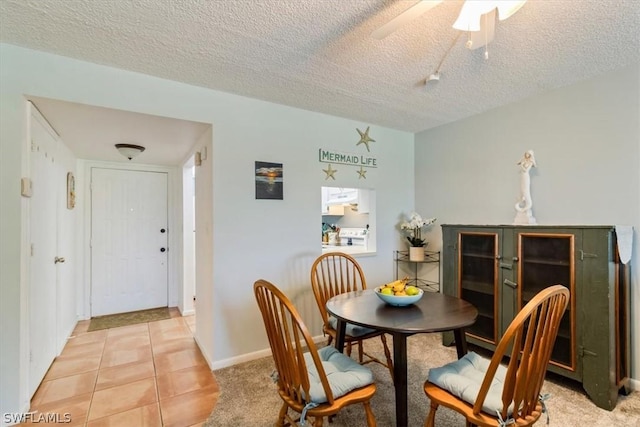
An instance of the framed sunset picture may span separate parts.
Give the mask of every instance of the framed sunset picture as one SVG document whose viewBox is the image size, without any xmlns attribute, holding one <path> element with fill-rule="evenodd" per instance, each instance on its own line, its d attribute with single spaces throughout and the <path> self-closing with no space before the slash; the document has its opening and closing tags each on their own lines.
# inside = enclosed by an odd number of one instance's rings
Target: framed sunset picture
<svg viewBox="0 0 640 427">
<path fill-rule="evenodd" d="M 257 161 L 255 163 L 255 199 L 262 199 L 283 200 L 283 163 L 276 163 Z"/>
</svg>

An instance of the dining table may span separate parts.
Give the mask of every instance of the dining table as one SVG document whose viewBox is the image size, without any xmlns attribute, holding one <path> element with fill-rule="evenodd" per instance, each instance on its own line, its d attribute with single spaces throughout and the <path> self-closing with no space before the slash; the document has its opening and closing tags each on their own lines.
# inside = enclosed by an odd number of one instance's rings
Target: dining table
<svg viewBox="0 0 640 427">
<path fill-rule="evenodd" d="M 396 409 L 396 426 L 407 427 L 408 423 L 407 350 L 407 337 L 415 334 L 448 331 L 453 331 L 458 359 L 467 354 L 467 346 L 464 328 L 474 324 L 478 315 L 478 309 L 468 302 L 456 297 L 434 292 L 424 292 L 422 298 L 413 304 L 402 306 L 394 306 L 382 301 L 371 288 L 337 295 L 327 301 L 326 310 L 337 319 L 337 334 L 335 342 L 336 349 L 342 352 L 344 347 L 346 326 L 348 323 L 385 332 L 393 337 L 393 367 Z"/>
</svg>

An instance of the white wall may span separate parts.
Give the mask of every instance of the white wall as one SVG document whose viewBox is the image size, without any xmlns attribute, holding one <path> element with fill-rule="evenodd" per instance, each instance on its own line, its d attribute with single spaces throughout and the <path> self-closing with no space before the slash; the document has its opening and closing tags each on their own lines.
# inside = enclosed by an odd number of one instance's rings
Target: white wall
<svg viewBox="0 0 640 427">
<path fill-rule="evenodd" d="M 204 266 L 198 257 L 196 293 L 197 339 L 211 364 L 219 363 L 269 347 L 252 291 L 253 282 L 259 278 L 270 280 L 282 288 L 298 306 L 314 334 L 320 333 L 319 314 L 310 290 L 309 271 L 312 262 L 320 253 L 320 187 L 325 183 L 324 164 L 318 163 L 318 148 L 330 148 L 340 151 L 362 153 L 363 145 L 356 147 L 359 137 L 357 130 L 371 126 L 371 154 L 377 158 L 379 167 L 368 172 L 365 186 L 376 189 L 377 207 L 377 256 L 360 259 L 372 285 L 390 280 L 393 274 L 393 251 L 401 245 L 401 237 L 395 227 L 401 216 L 414 207 L 413 134 L 228 94 L 7 45 L 0 44 L 0 81 L 2 91 L 0 98 L 1 140 L 0 174 L 2 233 L 0 245 L 2 274 L 0 317 L 1 360 L 0 413 L 21 410 L 28 402 L 22 377 L 26 363 L 19 350 L 22 342 L 19 331 L 26 301 L 19 293 L 23 276 L 20 266 L 21 228 L 24 222 L 18 184 L 27 158 L 23 125 L 24 94 L 213 124 L 212 141 L 208 151 L 209 173 L 197 176 L 206 180 L 196 190 L 212 195 L 205 225 L 213 243 Z M 284 163 L 284 201 L 255 200 L 254 161 L 268 161 Z M 338 171 L 332 185 L 351 187 L 362 186 L 354 167 L 335 167 Z M 200 268 L 209 268 L 212 279 L 201 280 Z M 204 213 L 198 211 L 196 222 Z"/>
<path fill-rule="evenodd" d="M 461 121 L 417 134 L 415 152 L 416 182 L 430 184 L 416 186 L 416 208 L 427 215 L 438 217 L 439 223 L 486 224 L 511 224 L 515 216 L 514 205 L 519 195 L 519 177 L 517 163 L 527 149 L 534 149 L 537 166 L 531 173 L 533 212 L 539 224 L 574 224 L 633 225 L 635 230 L 631 291 L 632 377 L 640 378 L 640 198 L 640 67 L 637 65 L 608 74 L 606 79 L 598 78 L 547 93 Z M 433 241 L 441 242 L 441 228 L 435 226 L 431 231 Z"/>
</svg>

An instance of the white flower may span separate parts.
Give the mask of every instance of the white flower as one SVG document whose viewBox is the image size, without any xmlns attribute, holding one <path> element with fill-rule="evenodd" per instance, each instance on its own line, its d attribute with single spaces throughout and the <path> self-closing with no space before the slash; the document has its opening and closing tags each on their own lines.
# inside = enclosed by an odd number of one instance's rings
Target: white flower
<svg viewBox="0 0 640 427">
<path fill-rule="evenodd" d="M 436 218 L 423 219 L 422 216 L 415 212 L 411 212 L 409 216 L 409 222 L 406 221 L 400 224 L 401 229 L 408 232 L 408 239 L 412 246 L 425 246 L 425 241 L 421 237 L 421 229 L 432 224 L 436 221 Z"/>
</svg>

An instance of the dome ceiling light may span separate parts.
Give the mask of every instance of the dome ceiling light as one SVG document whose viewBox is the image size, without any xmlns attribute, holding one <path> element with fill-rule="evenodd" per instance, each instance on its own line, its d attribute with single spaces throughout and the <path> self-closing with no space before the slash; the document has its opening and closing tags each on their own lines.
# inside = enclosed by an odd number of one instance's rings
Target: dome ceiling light
<svg viewBox="0 0 640 427">
<path fill-rule="evenodd" d="M 145 147 L 139 145 L 129 144 L 115 144 L 116 149 L 124 156 L 130 160 L 137 156 L 144 151 L 145 151 Z"/>
</svg>

